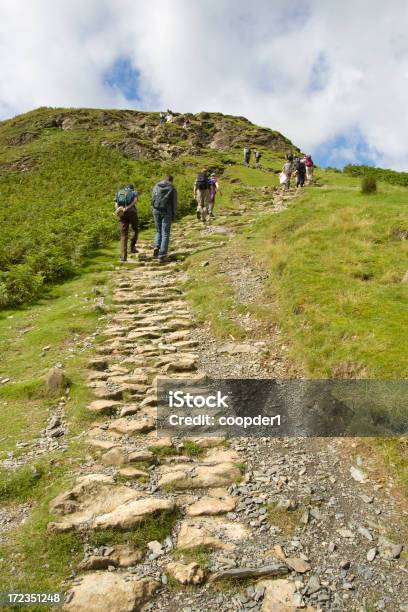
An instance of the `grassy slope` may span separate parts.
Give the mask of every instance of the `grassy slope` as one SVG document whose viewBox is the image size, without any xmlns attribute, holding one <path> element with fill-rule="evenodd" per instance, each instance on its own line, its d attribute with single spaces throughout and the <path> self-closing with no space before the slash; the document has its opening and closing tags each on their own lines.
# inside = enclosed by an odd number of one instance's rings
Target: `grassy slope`
<svg viewBox="0 0 408 612">
<path fill-rule="evenodd" d="M 293 348 L 292 357 L 301 361 L 308 375 L 315 377 L 346 376 L 381 378 L 396 378 L 405 377 L 408 365 L 408 357 L 404 336 L 401 332 L 408 325 L 408 285 L 400 283 L 407 268 L 408 243 L 395 238 L 399 229 L 408 227 L 408 208 L 405 190 L 382 185 L 377 195 L 364 196 L 359 193 L 359 182 L 334 173 L 325 173 L 321 180 L 325 186 L 309 189 L 284 213 L 264 217 L 251 228 L 247 249 L 255 254 L 259 262 L 270 274 L 267 291 L 277 299 L 279 323 L 290 339 Z"/>
</svg>

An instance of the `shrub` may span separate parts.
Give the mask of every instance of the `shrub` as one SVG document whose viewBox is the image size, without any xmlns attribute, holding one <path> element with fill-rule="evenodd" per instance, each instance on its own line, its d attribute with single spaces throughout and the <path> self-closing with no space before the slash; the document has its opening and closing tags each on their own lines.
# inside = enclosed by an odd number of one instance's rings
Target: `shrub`
<svg viewBox="0 0 408 612">
<path fill-rule="evenodd" d="M 376 178 L 373 176 L 367 175 L 362 178 L 361 185 L 361 192 L 364 194 L 375 193 L 377 190 L 377 185 Z"/>
</svg>

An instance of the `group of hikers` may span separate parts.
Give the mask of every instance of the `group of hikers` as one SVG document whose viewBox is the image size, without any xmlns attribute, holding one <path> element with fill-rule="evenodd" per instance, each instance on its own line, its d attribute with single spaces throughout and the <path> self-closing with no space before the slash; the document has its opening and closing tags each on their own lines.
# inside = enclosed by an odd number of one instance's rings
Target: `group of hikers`
<svg viewBox="0 0 408 612">
<path fill-rule="evenodd" d="M 173 175 L 168 175 L 155 185 L 152 192 L 151 204 L 156 233 L 153 250 L 153 257 L 158 259 L 160 263 L 165 263 L 168 258 L 171 224 L 175 220 L 177 209 L 177 191 L 173 183 Z M 138 195 L 133 184 L 129 184 L 117 192 L 114 199 L 116 207 L 115 211 L 120 225 L 121 247 L 121 261 L 127 261 L 127 248 L 129 229 L 131 229 L 130 249 L 131 253 L 137 253 L 138 221 L 137 207 Z M 198 174 L 194 182 L 193 195 L 197 203 L 197 219 L 204 223 L 210 218 L 215 218 L 213 211 L 215 203 L 216 195 L 219 191 L 219 179 L 215 172 L 210 173 L 207 168 L 203 168 Z M 280 181 L 285 191 L 289 190 L 292 175 L 296 175 L 296 185 L 299 189 L 304 186 L 305 182 L 312 185 L 314 164 L 310 155 L 306 155 L 302 158 L 296 157 L 289 153 L 280 176 Z M 251 151 L 247 146 L 244 150 L 244 164 L 249 167 Z M 260 167 L 261 152 L 255 150 L 254 155 L 256 167 Z"/>
<path fill-rule="evenodd" d="M 296 178 L 296 187 L 301 188 L 305 185 L 305 181 L 309 185 L 313 183 L 313 178 L 314 164 L 311 155 L 305 155 L 303 158 L 295 157 L 291 153 L 287 155 L 287 159 L 280 175 L 280 182 L 283 186 L 285 191 L 289 191 L 290 187 L 290 181 L 293 174 Z"/>
<path fill-rule="evenodd" d="M 245 146 L 244 151 L 244 165 L 248 167 L 249 167 L 250 163 L 250 160 L 252 152 L 250 148 Z M 255 168 L 260 168 L 260 160 L 262 155 L 260 151 L 256 150 L 254 152 Z"/>
<path fill-rule="evenodd" d="M 171 225 L 176 216 L 178 202 L 176 189 L 173 184 L 173 175 L 168 175 L 154 186 L 151 199 L 152 213 L 156 230 L 153 252 L 153 257 L 158 259 L 160 263 L 165 263 L 167 259 Z M 131 230 L 130 247 L 131 253 L 137 253 L 136 245 L 138 236 L 138 219 L 137 208 L 138 194 L 133 184 L 128 184 L 117 192 L 114 199 L 120 228 L 121 246 L 121 261 L 126 263 L 127 257 L 129 229 Z M 216 195 L 219 190 L 219 181 L 215 172 L 209 174 L 208 169 L 204 169 L 198 174 L 194 183 L 193 194 L 197 204 L 197 219 L 203 222 L 207 221 L 207 217 L 215 218 L 213 212 Z"/>
</svg>

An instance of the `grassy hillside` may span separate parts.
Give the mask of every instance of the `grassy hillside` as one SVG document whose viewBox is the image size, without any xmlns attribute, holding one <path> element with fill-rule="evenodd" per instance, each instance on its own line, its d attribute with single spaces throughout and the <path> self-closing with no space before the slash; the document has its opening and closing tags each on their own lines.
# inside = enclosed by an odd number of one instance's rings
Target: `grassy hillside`
<svg viewBox="0 0 408 612">
<path fill-rule="evenodd" d="M 325 184 L 308 190 L 283 214 L 263 217 L 247 233 L 245 245 L 250 252 L 254 252 L 259 262 L 269 273 L 267 291 L 277 302 L 274 316 L 278 317 L 280 325 L 291 338 L 294 358 L 301 362 L 310 376 L 341 377 L 405 378 L 408 366 L 408 357 L 403 330 L 408 327 L 408 284 L 402 281 L 408 268 L 408 242 L 404 237 L 408 227 L 408 190 L 380 184 L 380 193 L 373 195 L 362 195 L 359 190 L 359 182 L 341 174 L 325 172 L 321 179 Z"/>
<path fill-rule="evenodd" d="M 157 114 L 132 111 L 103 111 L 88 109 L 52 109 L 42 108 L 0 124 L 0 308 L 22 304 L 40 295 L 44 289 L 44 285 L 70 276 L 90 252 L 117 236 L 117 225 L 112 202 L 115 191 L 126 182 L 134 182 L 141 196 L 139 210 L 142 226 L 151 223 L 150 194 L 152 186 L 166 172 L 175 173 L 180 202 L 179 215 L 183 215 L 192 209 L 192 183 L 195 172 L 204 163 L 221 172 L 226 165 L 236 163 L 240 158 L 242 145 L 249 144 L 282 156 L 293 145 L 278 133 L 255 126 L 243 118 L 226 117 L 219 114 L 182 115 L 176 117 L 175 123 L 159 126 Z M 187 116 L 189 122 L 188 127 L 182 127 Z"/>
</svg>

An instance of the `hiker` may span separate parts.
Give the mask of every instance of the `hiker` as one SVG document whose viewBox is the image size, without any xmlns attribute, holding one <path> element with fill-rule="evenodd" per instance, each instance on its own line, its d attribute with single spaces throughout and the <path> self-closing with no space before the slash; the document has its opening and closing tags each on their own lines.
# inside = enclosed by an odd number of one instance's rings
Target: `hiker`
<svg viewBox="0 0 408 612">
<path fill-rule="evenodd" d="M 197 202 L 197 219 L 205 223 L 209 207 L 210 197 L 210 181 L 207 169 L 203 169 L 197 176 L 196 180 L 194 184 L 194 197 Z"/>
<path fill-rule="evenodd" d="M 219 184 L 217 175 L 213 172 L 210 176 L 210 192 L 209 205 L 208 209 L 209 211 L 209 215 L 211 218 L 215 218 L 213 211 L 215 203 L 215 198 L 217 193 L 219 189 Z"/>
<path fill-rule="evenodd" d="M 173 122 L 174 116 L 172 111 L 168 109 L 165 116 L 166 122 L 169 123 Z"/>
<path fill-rule="evenodd" d="M 284 187 L 284 191 L 289 191 L 290 187 L 290 182 L 291 176 L 293 169 L 293 156 L 291 153 L 287 155 L 287 160 L 283 167 L 282 172 L 282 173 L 285 177 L 285 180 L 283 182 Z"/>
<path fill-rule="evenodd" d="M 259 169 L 260 167 L 260 160 L 262 155 L 260 151 L 256 150 L 254 154 L 255 162 L 255 167 Z"/>
<path fill-rule="evenodd" d="M 310 154 L 309 155 L 305 155 L 306 178 L 309 185 L 313 183 L 314 163 Z"/>
<path fill-rule="evenodd" d="M 244 165 L 249 166 L 251 153 L 251 149 L 247 147 L 245 147 L 244 150 Z"/>
<path fill-rule="evenodd" d="M 160 112 L 159 119 L 159 124 L 162 125 L 166 122 L 166 116 L 164 112 Z"/>
<path fill-rule="evenodd" d="M 117 192 L 114 199 L 116 206 L 115 212 L 118 218 L 120 226 L 121 254 L 120 258 L 122 262 L 127 262 L 127 246 L 129 229 L 129 225 L 132 230 L 130 244 L 131 253 L 137 253 L 136 244 L 138 236 L 138 216 L 136 206 L 138 198 L 138 194 L 135 190 L 133 184 L 128 184 Z"/>
<path fill-rule="evenodd" d="M 306 167 L 304 162 L 298 156 L 297 158 L 296 156 L 294 165 L 296 174 L 296 184 L 297 188 L 301 188 L 304 186 L 306 174 Z"/>
<path fill-rule="evenodd" d="M 171 224 L 175 220 L 177 208 L 177 191 L 173 184 L 173 175 L 167 175 L 164 179 L 155 185 L 152 192 L 152 211 L 156 229 L 156 234 L 154 246 L 153 257 L 158 257 L 160 263 L 167 261 L 167 256 L 169 244 Z"/>
</svg>

